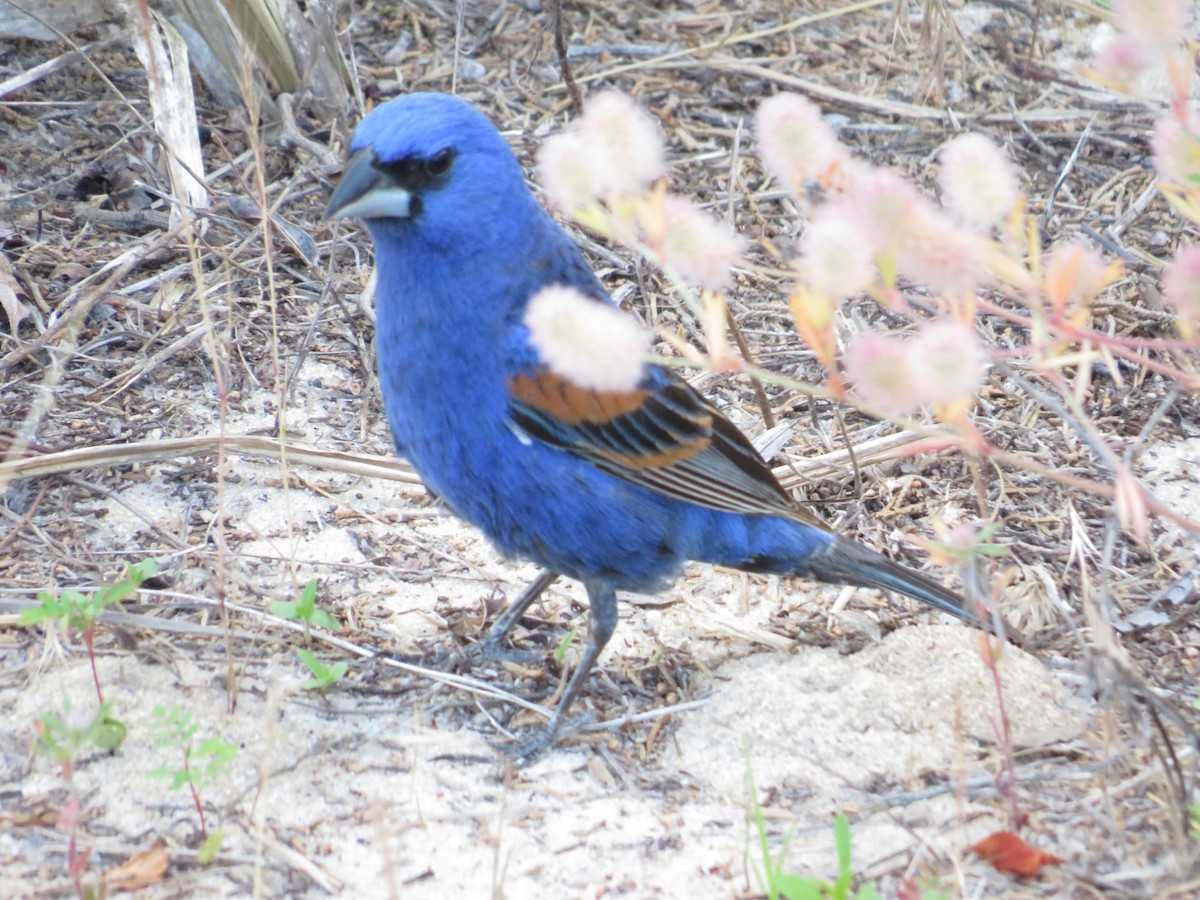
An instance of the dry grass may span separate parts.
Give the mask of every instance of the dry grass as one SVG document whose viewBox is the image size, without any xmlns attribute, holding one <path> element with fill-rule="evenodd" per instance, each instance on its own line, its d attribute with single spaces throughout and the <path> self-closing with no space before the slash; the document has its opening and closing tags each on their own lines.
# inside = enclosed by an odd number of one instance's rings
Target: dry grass
<svg viewBox="0 0 1200 900">
<path fill-rule="evenodd" d="M 100 655 L 136 666 L 184 667 L 224 681 L 229 708 L 282 669 L 294 670 L 295 629 L 263 611 L 319 574 L 322 602 L 350 624 L 325 653 L 423 655 L 481 630 L 489 587 L 519 576 L 484 564 L 458 531 L 448 532 L 390 450 L 373 376 L 366 240 L 319 218 L 356 109 L 329 119 L 297 97 L 274 123 L 197 95 L 210 205 L 195 228 L 170 224 L 164 151 L 150 130 L 146 73 L 104 24 L 75 37 L 94 48 L 2 98 L 0 243 L 29 314 L 15 335 L 0 336 L 0 421 L 10 445 L 0 539 L 0 692 L 45 691 L 48 712 L 60 702 L 39 631 L 11 626 L 39 590 L 109 582 L 125 563 L 153 554 L 166 561 L 150 592 L 113 615 L 97 640 Z M 746 127 L 758 99 L 780 88 L 807 92 L 845 122 L 844 141 L 931 187 L 931 154 L 957 126 L 981 129 L 1003 143 L 1028 177 L 1026 189 L 1047 241 L 1083 234 L 1124 260 L 1129 274 L 1094 307 L 1095 325 L 1113 334 L 1151 339 L 1172 334 L 1155 288 L 1162 259 L 1194 236 L 1153 191 L 1145 141 L 1152 118 L 1144 107 L 1098 91 L 1072 71 L 1093 20 L 1066 5 L 1004 5 L 976 32 L 962 38 L 942 3 L 914 4 L 741 2 L 566 4 L 573 72 L 585 93 L 601 84 L 630 91 L 662 121 L 671 146 L 673 188 L 725 213 L 759 245 L 732 298 L 736 320 L 761 366 L 796 378 L 820 379 L 820 367 L 791 331 L 780 264 L 800 221 L 788 198 L 765 187 Z M 1123 534 L 1108 501 L 987 462 L 947 455 L 906 459 L 891 430 L 850 412 L 843 419 L 862 473 L 857 485 L 833 409 L 768 385 L 770 409 L 793 429 L 772 463 L 844 531 L 890 551 L 949 509 L 965 519 L 999 517 L 1012 558 L 998 563 L 1016 617 L 1039 636 L 1039 655 L 1091 703 L 1087 731 L 1019 760 L 1024 806 L 1045 827 L 1086 847 L 1070 866 L 1019 888 L 1023 896 L 1192 895 L 1197 871 L 1187 811 L 1195 800 L 1197 627 L 1194 536 L 1156 519 L 1145 547 Z M 514 5 L 470 5 L 458 35 L 453 5 L 431 2 L 342 11 L 342 47 L 368 105 L 404 90 L 449 90 L 458 51 L 458 91 L 490 113 L 528 163 L 541 137 L 563 124 L 568 99 L 561 86 L 548 15 Z M 1198 399 L 1144 366 L 1095 371 L 1082 404 L 1097 432 L 1132 460 L 1200 437 Z M 995 373 L 983 393 L 977 421 L 993 443 L 1056 469 L 1103 481 L 1107 473 L 1083 430 L 1049 402 L 1036 377 Z M 21 782 L 48 764 L 30 755 L 31 723 L 8 721 L 0 748 L 0 794 L 14 835 L 1 851 L 30 891 L 63 890 L 61 844 L 31 849 L 52 835 L 54 792 L 36 810 Z M 361 667 L 337 691 L 399 705 L 416 721 L 462 730 L 493 673 L 456 681 L 404 664 Z M 610 651 L 611 678 L 588 699 L 602 719 L 692 698 L 696 661 L 685 646 L 622 665 Z M 699 325 L 638 259 L 580 236 L 612 292 L 701 345 Z M 650 718 L 602 745 L 584 777 L 642 792 L 676 776 L 653 770 L 674 726 Z M 766 633 L 852 651 L 863 644 L 811 603 L 767 612 Z M 267 890 L 334 888 L 297 835 L 283 834 L 265 852 L 278 879 Z M 752 386 L 705 374 L 699 381 L 750 432 L 762 427 Z M 424 587 L 457 580 L 478 604 L 438 594 L 412 631 L 387 600 Z M 4 51 L 5 79 L 34 68 L 67 48 L 19 41 Z M 867 301 L 845 308 L 845 331 L 901 324 Z M 972 870 L 962 890 L 1015 896 L 1018 889 Z M 911 611 L 879 603 L 871 627 L 891 632 Z M 1021 340 L 999 318 L 983 322 L 997 347 Z M 899 857 L 869 873 L 893 887 L 906 873 Z M 329 553 L 312 539 L 334 526 L 347 542 Z M 230 884 L 244 887 L 248 861 L 229 860 Z M 1195 480 L 1200 462 L 1192 456 L 1171 477 Z M 98 835 L 132 851 L 142 834 Z M 1196 354 L 1166 360 L 1195 372 Z M 393 495 L 374 478 L 411 483 Z M 899 785 L 879 785 L 880 795 L 907 796 Z"/>
</svg>

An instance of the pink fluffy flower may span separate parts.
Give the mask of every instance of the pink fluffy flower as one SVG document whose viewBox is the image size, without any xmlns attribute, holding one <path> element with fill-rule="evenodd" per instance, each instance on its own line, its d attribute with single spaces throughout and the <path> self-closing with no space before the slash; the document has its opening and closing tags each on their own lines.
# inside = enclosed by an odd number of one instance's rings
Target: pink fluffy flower
<svg viewBox="0 0 1200 900">
<path fill-rule="evenodd" d="M 610 194 L 613 188 L 620 180 L 613 169 L 614 161 L 603 154 L 591 155 L 588 141 L 580 131 L 574 130 L 555 135 L 544 141 L 538 155 L 537 169 L 539 182 L 556 208 L 568 213 L 574 213 Z"/>
<path fill-rule="evenodd" d="M 662 174 L 665 166 L 663 143 L 657 126 L 653 119 L 628 96 L 610 90 L 590 99 L 579 122 L 570 129 L 545 140 L 538 156 L 538 177 L 552 203 L 564 212 L 573 213 L 596 201 L 606 201 L 621 195 L 642 193 L 651 182 Z"/>
<path fill-rule="evenodd" d="M 1147 68 L 1148 63 L 1144 52 L 1135 41 L 1124 35 L 1118 34 L 1102 46 L 1096 56 L 1095 63 L 1096 72 L 1103 81 L 1121 90 L 1129 92 L 1133 90 L 1135 80 Z"/>
<path fill-rule="evenodd" d="M 1079 239 L 1057 244 L 1052 250 L 1044 266 L 1043 290 L 1055 313 L 1077 315 L 1082 314 L 1111 280 L 1112 273 L 1110 267 L 1099 253 Z"/>
<path fill-rule="evenodd" d="M 1184 121 L 1171 117 L 1161 117 L 1156 122 L 1151 142 L 1156 168 L 1163 178 L 1175 184 L 1195 187 L 1200 186 L 1200 116 L 1196 115 L 1194 110 L 1189 110 Z"/>
<path fill-rule="evenodd" d="M 589 146 L 588 156 L 598 154 L 607 159 L 618 173 L 619 181 L 611 191 L 616 194 L 640 192 L 663 173 L 665 166 L 663 141 L 656 121 L 629 96 L 617 91 L 605 91 L 588 100 L 580 124 L 580 131 Z"/>
<path fill-rule="evenodd" d="M 1116 27 L 1121 34 L 1132 42 L 1146 59 L 1160 59 L 1176 50 L 1186 33 L 1188 14 L 1188 4 L 1183 0 L 1114 0 L 1113 9 Z"/>
<path fill-rule="evenodd" d="M 851 341 L 844 356 L 845 373 L 854 390 L 866 403 L 887 414 L 904 416 L 923 406 L 947 407 L 966 401 L 977 393 L 982 383 L 986 362 L 985 351 L 974 331 L 966 326 L 950 320 L 937 320 L 924 324 L 913 338 L 877 333 L 864 334 Z"/>
<path fill-rule="evenodd" d="M 893 171 L 886 169 L 872 169 L 855 182 L 848 198 L 861 215 L 863 221 L 872 232 L 872 240 L 879 247 L 894 248 L 907 241 L 912 220 L 919 214 L 934 209 L 933 203 L 912 184 Z"/>
<path fill-rule="evenodd" d="M 939 176 L 944 203 L 966 223 L 986 232 L 998 223 L 1013 210 L 1019 195 L 1019 186 L 1015 168 L 1001 150 L 988 138 L 976 132 L 958 136 L 945 145 L 939 153 Z"/>
<path fill-rule="evenodd" d="M 760 103 L 755 116 L 755 129 L 761 156 L 768 170 L 778 179 L 782 186 L 800 196 L 806 181 L 823 179 L 849 158 L 848 150 L 839 143 L 833 129 L 825 122 L 819 107 L 798 94 L 780 93 Z"/>
<path fill-rule="evenodd" d="M 723 290 L 729 286 L 731 279 L 731 267 L 737 263 L 743 247 L 742 239 L 724 223 L 714 218 L 686 199 L 669 195 L 664 198 L 662 230 L 652 244 L 662 266 L 672 271 L 689 284 L 712 290 Z"/>
<path fill-rule="evenodd" d="M 982 237 L 961 227 L 930 202 L 917 206 L 895 249 L 897 269 L 912 280 L 927 286 L 940 295 L 958 297 L 973 291 L 985 277 L 987 246 Z"/>
<path fill-rule="evenodd" d="M 1163 289 L 1164 299 L 1177 313 L 1180 335 L 1189 340 L 1195 338 L 1200 331 L 1200 245 L 1192 245 L 1180 251 L 1175 258 L 1167 267 L 1163 276 Z"/>
<path fill-rule="evenodd" d="M 823 206 L 809 223 L 800 241 L 797 268 L 803 281 L 833 299 L 841 299 L 865 290 L 877 277 L 874 261 L 875 249 L 872 232 L 857 211 L 843 204 Z"/>
<path fill-rule="evenodd" d="M 938 319 L 923 325 L 909 347 L 910 359 L 917 383 L 917 392 L 922 405 L 950 405 L 975 395 L 982 384 L 986 360 L 984 349 L 973 329 L 949 319 Z"/>
<path fill-rule="evenodd" d="M 634 390 L 642 378 L 649 346 L 649 335 L 636 319 L 612 305 L 590 298 L 573 288 L 562 285 L 551 285 L 541 290 L 530 299 L 524 317 L 533 345 L 551 371 L 582 388 L 608 392 L 625 392 Z"/>
<path fill-rule="evenodd" d="M 894 260 L 896 269 L 910 279 L 946 296 L 960 296 L 973 290 L 984 279 L 987 244 L 981 236 L 960 226 L 912 184 L 893 171 L 877 168 L 855 182 L 848 199 L 857 209 L 874 234 L 874 241 L 879 251 L 889 253 Z"/>
<path fill-rule="evenodd" d="M 920 406 L 921 400 L 918 378 L 913 368 L 908 340 L 894 335 L 875 333 L 858 335 L 848 344 L 843 360 L 845 374 L 853 389 L 867 404 L 886 414 L 901 416 L 908 415 Z"/>
</svg>

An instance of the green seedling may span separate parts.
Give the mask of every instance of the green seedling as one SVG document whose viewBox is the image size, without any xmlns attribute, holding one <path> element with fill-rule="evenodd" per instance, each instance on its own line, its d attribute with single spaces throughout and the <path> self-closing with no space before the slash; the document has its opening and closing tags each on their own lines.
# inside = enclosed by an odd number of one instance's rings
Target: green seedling
<svg viewBox="0 0 1200 900">
<path fill-rule="evenodd" d="M 153 777 L 171 779 L 172 789 L 178 789 L 186 785 L 189 789 L 199 818 L 202 842 L 199 854 L 201 862 L 210 862 L 219 850 L 224 837 L 223 832 L 217 831 L 209 834 L 200 795 L 201 788 L 224 772 L 236 756 L 239 748 L 218 737 L 210 737 L 197 742 L 196 735 L 199 726 L 192 722 L 191 712 L 174 706 L 167 708 L 159 704 L 153 709 L 154 721 L 152 726 L 157 744 L 164 747 L 177 747 L 182 755 L 182 764 L 179 768 L 159 767 L 148 772 Z"/>
<path fill-rule="evenodd" d="M 95 623 L 105 607 L 120 602 L 135 593 L 143 582 L 158 571 L 158 563 L 152 558 L 147 558 L 136 564 L 128 566 L 119 580 L 90 594 L 68 589 L 57 595 L 44 590 L 37 596 L 41 605 L 22 611 L 19 620 L 20 625 L 32 625 L 58 621 L 68 630 L 77 630 L 82 633 L 87 650 L 99 703 L 103 705 L 104 701 L 96 667 L 94 648 Z"/>
<path fill-rule="evenodd" d="M 78 835 L 83 806 L 73 778 L 75 759 L 88 744 L 105 751 L 111 751 L 121 744 L 127 734 L 125 725 L 110 715 L 110 704 L 102 704 L 91 717 L 73 710 L 68 700 L 61 715 L 54 713 L 45 715 L 37 721 L 36 751 L 60 764 L 69 786 L 69 796 L 59 816 L 59 827 L 69 834 L 67 860 L 69 874 L 77 896 L 82 900 L 89 895 L 89 890 L 84 888 L 82 877 L 87 867 L 91 848 L 78 848 Z"/>
<path fill-rule="evenodd" d="M 301 686 L 306 690 L 324 690 L 341 680 L 347 672 L 348 663 L 344 661 L 339 661 L 327 666 L 320 661 L 312 652 L 302 648 L 296 648 L 297 654 L 309 670 L 313 676 Z"/>
<path fill-rule="evenodd" d="M 577 636 L 578 629 L 571 628 L 556 647 L 553 655 L 556 662 L 561 665 L 563 662 L 569 649 L 574 642 Z"/>
<path fill-rule="evenodd" d="M 770 900 L 843 900 L 879 900 L 879 895 L 871 885 L 864 884 L 856 891 L 852 890 L 854 875 L 851 865 L 851 832 L 848 818 L 840 812 L 835 815 L 833 825 L 839 872 L 837 880 L 831 884 L 818 878 L 785 872 L 782 867 L 782 860 L 787 850 L 787 840 L 775 858 L 771 856 L 766 825 L 747 757 L 747 771 L 751 805 L 751 815 L 755 825 L 761 854 L 762 866 L 759 878 Z"/>
<path fill-rule="evenodd" d="M 268 606 L 271 613 L 287 620 L 303 622 L 306 642 L 310 637 L 310 627 L 314 626 L 329 631 L 337 631 L 342 627 L 340 621 L 330 613 L 316 608 L 315 603 L 318 581 L 314 578 L 307 582 L 303 589 L 299 600 L 295 602 L 285 601 L 274 601 Z"/>
<path fill-rule="evenodd" d="M 90 720 L 83 719 L 71 710 L 71 704 L 66 702 L 63 715 L 52 713 L 40 718 L 37 723 L 37 751 L 66 767 L 71 765 L 85 745 L 90 744 L 101 750 L 110 751 L 119 746 L 126 737 L 127 729 L 121 721 L 110 715 L 111 703 L 102 704 Z"/>
</svg>

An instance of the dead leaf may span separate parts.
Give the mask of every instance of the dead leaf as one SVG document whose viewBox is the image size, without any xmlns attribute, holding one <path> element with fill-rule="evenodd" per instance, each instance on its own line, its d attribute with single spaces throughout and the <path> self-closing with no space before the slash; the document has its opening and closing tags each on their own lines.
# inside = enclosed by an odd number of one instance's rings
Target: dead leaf
<svg viewBox="0 0 1200 900">
<path fill-rule="evenodd" d="M 1127 468 L 1121 468 L 1117 473 L 1114 483 L 1115 495 L 1115 504 L 1120 522 L 1124 530 L 1131 535 L 1141 547 L 1148 549 L 1148 515 L 1144 491 L 1133 473 Z"/>
<path fill-rule="evenodd" d="M 73 282 L 81 281 L 91 274 L 91 270 L 86 266 L 80 263 L 67 261 L 57 264 L 50 273 L 49 280 Z"/>
<path fill-rule="evenodd" d="M 43 827 L 56 828 L 59 817 L 59 808 L 44 802 L 39 802 L 30 810 L 14 814 L 8 814 L 0 815 L 0 826 L 8 825 L 14 828 L 27 827 Z"/>
<path fill-rule="evenodd" d="M 8 318 L 11 335 L 16 336 L 21 322 L 32 313 L 32 308 L 18 298 L 18 293 L 21 289 L 12 272 L 10 264 L 4 255 L 0 253 L 0 304 Z"/>
<path fill-rule="evenodd" d="M 147 850 L 135 854 L 124 863 L 106 872 L 104 877 L 106 885 L 110 891 L 134 891 L 161 882 L 168 868 L 169 856 L 164 846 L 159 843 Z"/>
<path fill-rule="evenodd" d="M 1004 830 L 993 833 L 972 846 L 972 850 L 985 860 L 991 863 L 996 870 L 1024 877 L 1037 877 L 1042 867 L 1046 865 L 1064 863 L 1063 859 L 1032 847 L 1013 832 Z"/>
</svg>

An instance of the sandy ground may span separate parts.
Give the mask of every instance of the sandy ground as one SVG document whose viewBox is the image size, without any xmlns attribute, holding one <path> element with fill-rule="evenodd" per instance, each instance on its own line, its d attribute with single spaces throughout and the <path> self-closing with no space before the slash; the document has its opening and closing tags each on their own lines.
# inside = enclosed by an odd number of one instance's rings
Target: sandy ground
<svg viewBox="0 0 1200 900">
<path fill-rule="evenodd" d="M 412 708 L 336 691 L 327 702 L 299 693 L 295 667 L 269 667 L 244 677 L 236 714 L 226 713 L 226 691 L 199 665 L 153 666 L 114 657 L 101 660 L 100 675 L 117 707 L 142 711 L 125 718 L 132 734 L 145 734 L 149 726 L 147 699 L 186 706 L 207 729 L 240 746 L 237 766 L 205 792 L 210 815 L 228 834 L 221 864 L 171 880 L 163 893 L 199 891 L 234 896 L 244 893 L 261 852 L 267 893 L 277 895 L 317 884 L 359 896 L 485 896 L 497 889 L 507 896 L 603 896 L 610 895 L 727 897 L 753 886 L 748 863 L 746 764 L 778 813 L 807 825 L 793 833 L 788 866 L 820 873 L 835 868 L 828 819 L 838 809 L 853 813 L 859 865 L 867 867 L 904 853 L 916 871 L 966 862 L 965 845 L 1000 826 L 991 789 L 985 733 L 989 700 L 969 635 L 957 627 L 906 628 L 871 650 L 847 659 L 818 650 L 755 657 L 720 666 L 706 706 L 686 713 L 659 762 L 637 766 L 581 751 L 561 750 L 506 778 L 488 744 L 471 730 L 433 728 L 415 721 Z M 119 862 L 132 848 L 124 837 L 140 829 L 172 844 L 192 844 L 197 821 L 185 795 L 145 773 L 172 761 L 165 751 L 144 740 L 130 740 L 115 754 L 84 757 L 76 777 L 89 811 L 88 831 L 104 866 Z M 1030 659 L 1014 657 L 1007 688 L 1020 704 L 1017 743 L 1037 748 L 1078 726 L 1078 712 L 1064 710 L 1061 691 Z M 30 809 L 57 796 L 63 785 L 55 768 L 38 759 L 22 774 L 17 804 Z M 91 686 L 89 667 L 78 661 L 44 676 L 63 695 L 85 697 Z M 32 721 L 44 704 L 39 692 L 27 692 L 10 707 L 18 720 Z M 7 866 L 35 848 L 11 833 L 0 841 Z M 5 896 L 28 896 L 29 882 L 4 885 Z M 67 887 L 51 876 L 46 887 Z M 5 749 L 18 758 L 27 747 Z"/>
<path fill-rule="evenodd" d="M 868 611 L 881 597 L 854 590 L 838 622 L 845 631 L 870 635 L 856 652 L 799 645 L 768 629 L 772 618 L 815 602 L 829 606 L 840 591 L 693 566 L 664 598 L 632 598 L 588 697 L 602 696 L 609 712 L 646 713 L 684 699 L 695 704 L 653 727 L 587 735 L 518 772 L 507 769 L 493 722 L 512 713 L 504 704 L 412 678 L 400 683 L 368 662 L 325 696 L 300 690 L 307 675 L 266 620 L 238 618 L 232 647 L 239 683 L 232 713 L 221 641 L 168 634 L 144 636 L 130 653 L 103 643 L 98 676 L 132 736 L 114 753 L 85 752 L 75 768 L 95 864 L 106 869 L 155 841 L 166 841 L 180 862 L 194 857 L 199 822 L 185 792 L 147 774 L 158 766 L 176 767 L 178 750 L 157 746 L 150 736 L 155 704 L 191 710 L 202 737 L 217 735 L 240 748 L 235 763 L 203 790 L 210 823 L 227 833 L 219 863 L 173 877 L 146 896 L 244 895 L 259 878 L 266 895 L 343 890 L 352 896 L 736 896 L 756 893 L 759 864 L 748 823 L 750 771 L 775 833 L 787 833 L 786 868 L 830 876 L 837 871 L 829 820 L 839 809 L 852 815 L 856 870 L 919 876 L 938 884 L 1002 891 L 1008 877 L 990 872 L 967 848 L 1006 823 L 1005 805 L 996 794 L 998 695 L 981 658 L 979 633 L 956 624 L 910 625 L 879 639 Z M 262 608 L 270 599 L 289 599 L 310 573 L 323 573 L 319 602 L 344 616 L 369 617 L 376 645 L 402 654 L 445 645 L 447 621 L 478 612 L 495 585 L 513 597 L 534 570 L 501 561 L 475 531 L 430 506 L 419 487 L 402 492 L 386 481 L 322 476 L 321 490 L 280 488 L 278 465 L 233 461 L 224 499 L 226 528 L 243 538 L 236 559 L 268 562 L 235 568 L 247 581 L 229 585 L 228 602 Z M 65 787 L 57 765 L 33 752 L 33 723 L 62 698 L 88 709 L 95 705 L 90 669 L 78 639 L 27 644 L 36 654 L 7 672 L 0 695 L 14 728 L 3 731 L 1 790 L 15 810 L 47 809 L 62 801 Z M 1044 662 L 1010 646 L 1000 667 L 1015 747 L 1034 761 L 1017 769 L 1022 780 L 1040 771 L 1037 758 L 1071 751 L 1095 710 Z M 168 528 L 189 514 L 190 494 L 169 489 L 163 468 L 148 467 L 144 483 L 131 486 L 95 520 L 98 547 L 135 547 L 150 525 Z M 43 891 L 68 891 L 60 863 L 65 837 L 47 826 L 0 835 L 0 861 L 10 871 L 39 855 Z M 360 548 L 386 538 L 452 555 L 457 578 L 432 565 L 412 581 L 371 563 Z M 330 422 L 314 424 L 302 413 L 315 384 L 348 383 L 352 375 L 324 365 L 303 372 L 291 425 L 304 441 L 318 444 Z M 579 587 L 566 583 L 551 590 L 544 614 L 552 622 L 578 615 Z M 184 557 L 174 562 L 176 592 L 145 596 L 148 611 L 205 579 Z M 1036 829 L 1060 856 L 1082 851 L 1086 839 L 1041 820 Z M 686 688 L 629 690 L 686 659 Z M 536 670 L 475 672 L 525 694 Z M 252 412 L 230 423 L 231 431 L 253 431 L 262 421 Z M 29 896 L 25 878 L 0 887 L 6 896 Z M 201 597 L 210 634 L 219 634 L 215 606 Z M 1037 792 L 1025 783 L 1019 790 L 1028 802 Z"/>
</svg>

